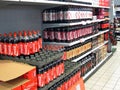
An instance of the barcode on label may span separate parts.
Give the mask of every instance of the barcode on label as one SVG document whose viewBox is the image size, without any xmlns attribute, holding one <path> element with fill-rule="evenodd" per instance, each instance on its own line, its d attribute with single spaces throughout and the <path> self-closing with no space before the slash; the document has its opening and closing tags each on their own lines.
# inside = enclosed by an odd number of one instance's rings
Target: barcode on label
<svg viewBox="0 0 120 90">
<path fill-rule="evenodd" d="M 79 83 L 76 87 L 76 90 L 82 90 L 80 89 L 80 85 Z"/>
</svg>

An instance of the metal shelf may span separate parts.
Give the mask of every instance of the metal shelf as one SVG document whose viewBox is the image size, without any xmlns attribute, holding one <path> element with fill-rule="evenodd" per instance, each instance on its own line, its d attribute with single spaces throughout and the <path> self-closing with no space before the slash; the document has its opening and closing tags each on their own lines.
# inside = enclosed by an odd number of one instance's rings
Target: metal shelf
<svg viewBox="0 0 120 90">
<path fill-rule="evenodd" d="M 99 22 L 107 20 L 109 20 L 109 18 L 104 18 L 106 19 L 100 19 L 94 20 L 90 20 L 78 22 L 68 23 L 54 23 L 50 24 L 52 23 L 47 23 L 43 24 L 43 28 L 45 29 L 46 28 L 58 27 L 69 26 L 80 25 L 84 25 L 92 23 Z"/>
<path fill-rule="evenodd" d="M 6 2 L 16 2 L 16 3 L 13 3 L 13 4 L 26 4 L 27 5 L 29 4 L 30 5 L 30 4 L 33 5 L 36 4 L 36 5 L 74 5 L 75 6 L 95 7 L 95 8 L 110 8 L 110 7 L 105 7 L 105 6 L 95 6 L 95 5 L 87 5 L 87 4 L 74 3 L 74 2 L 62 2 L 62 1 L 47 1 L 47 0 L 2 0 L 2 1 L 0 1 L 0 2 L 3 2 L 6 3 Z M 12 4 L 12 3 L 11 4 Z"/>
<path fill-rule="evenodd" d="M 70 46 L 80 43 L 81 43 L 87 40 L 102 34 L 108 32 L 110 30 L 104 30 L 106 31 L 101 31 L 96 34 L 89 36 L 85 38 L 81 38 L 80 40 L 74 41 L 70 43 L 66 43 L 56 42 L 43 42 L 43 44 L 48 44 L 57 45 Z"/>
<path fill-rule="evenodd" d="M 72 60 L 72 62 L 76 62 L 80 60 L 88 55 L 96 50 L 100 48 L 104 45 L 108 43 L 108 41 L 105 41 L 104 43 L 93 49 L 84 54 L 76 59 Z"/>
<path fill-rule="evenodd" d="M 84 76 L 83 77 L 84 81 L 85 80 L 93 73 L 95 72 L 93 71 L 96 71 L 103 63 L 104 65 L 104 63 L 112 54 L 113 53 L 108 53 L 106 57 L 102 60 L 100 60 L 102 61 L 98 63 L 100 64 L 98 64 L 90 71 Z"/>
</svg>

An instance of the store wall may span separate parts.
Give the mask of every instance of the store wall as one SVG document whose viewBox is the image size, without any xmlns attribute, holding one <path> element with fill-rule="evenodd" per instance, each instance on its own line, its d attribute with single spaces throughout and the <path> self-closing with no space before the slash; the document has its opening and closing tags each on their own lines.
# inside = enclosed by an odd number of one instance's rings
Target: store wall
<svg viewBox="0 0 120 90">
<path fill-rule="evenodd" d="M 31 29 L 40 30 L 41 28 L 41 20 L 42 22 L 41 18 L 42 20 L 41 12 L 41 10 L 42 12 L 41 7 L 37 6 L 31 6 L 15 5 L 11 5 L 9 6 L 4 6 L 0 7 L 0 33 L 3 33 L 12 31 L 12 32 L 20 30 L 33 30 Z"/>
</svg>

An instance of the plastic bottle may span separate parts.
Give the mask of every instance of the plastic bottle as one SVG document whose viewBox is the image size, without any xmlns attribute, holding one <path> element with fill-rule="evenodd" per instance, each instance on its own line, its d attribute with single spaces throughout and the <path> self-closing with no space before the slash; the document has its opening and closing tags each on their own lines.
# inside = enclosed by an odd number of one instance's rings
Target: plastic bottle
<svg viewBox="0 0 120 90">
<path fill-rule="evenodd" d="M 24 55 L 30 55 L 29 48 L 30 48 L 29 43 L 29 39 L 27 35 L 27 33 L 28 32 L 24 31 L 23 44 L 24 51 Z"/>
<path fill-rule="evenodd" d="M 29 48 L 29 52 L 30 54 L 34 54 L 35 53 L 33 49 L 34 49 L 33 46 L 34 37 L 32 36 L 32 32 L 30 31 L 28 31 L 29 43 L 28 41 Z"/>
<path fill-rule="evenodd" d="M 23 44 L 23 34 L 20 30 L 18 33 L 19 41 L 19 49 L 20 55 L 24 55 L 24 51 Z"/>
<path fill-rule="evenodd" d="M 13 50 L 12 45 L 13 47 L 12 41 L 13 43 L 13 37 L 11 31 L 9 34 L 9 37 L 7 41 L 8 45 L 8 56 L 13 56 Z"/>
<path fill-rule="evenodd" d="M 39 50 L 42 49 L 42 40 L 41 35 L 39 30 L 37 30 L 38 40 L 38 48 Z"/>
<path fill-rule="evenodd" d="M 33 44 L 33 51 L 34 53 L 39 51 L 38 46 L 38 38 L 39 38 L 36 32 L 37 31 L 32 30 L 34 31 L 32 31 L 34 39 Z"/>
<path fill-rule="evenodd" d="M 14 32 L 13 39 L 13 47 L 12 45 L 13 49 L 13 56 L 19 56 L 20 55 L 19 48 L 19 43 L 18 45 L 19 41 L 19 38 L 18 40 L 17 34 L 18 33 Z"/>
<path fill-rule="evenodd" d="M 8 45 L 7 41 L 8 37 L 6 33 L 4 33 L 3 41 L 3 45 L 2 50 L 3 50 L 3 54 L 6 55 L 8 54 Z"/>
</svg>

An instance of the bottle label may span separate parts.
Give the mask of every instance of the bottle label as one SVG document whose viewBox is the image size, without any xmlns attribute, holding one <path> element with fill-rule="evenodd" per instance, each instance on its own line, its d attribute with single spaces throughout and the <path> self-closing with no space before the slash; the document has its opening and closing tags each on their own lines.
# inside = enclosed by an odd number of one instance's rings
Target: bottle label
<svg viewBox="0 0 120 90">
<path fill-rule="evenodd" d="M 54 40 L 54 31 L 51 31 L 50 34 L 50 40 Z"/>
<path fill-rule="evenodd" d="M 39 50 L 38 45 L 38 41 L 35 41 L 35 52 L 38 52 Z"/>
<path fill-rule="evenodd" d="M 63 12 L 62 10 L 58 12 L 58 20 L 63 20 L 63 15 L 64 17 Z"/>
<path fill-rule="evenodd" d="M 13 52 L 12 48 L 12 44 L 9 43 L 8 46 L 8 55 L 11 56 L 13 55 L 13 53 L 12 50 Z"/>
<path fill-rule="evenodd" d="M 59 32 L 55 32 L 55 37 L 57 40 L 61 40 L 61 33 Z"/>
<path fill-rule="evenodd" d="M 66 40 L 66 32 L 64 31 L 65 32 L 61 32 L 61 38 L 62 40 Z"/>
<path fill-rule="evenodd" d="M 69 42 L 70 38 L 70 32 L 67 32 L 67 39 Z"/>
<path fill-rule="evenodd" d="M 45 29 L 44 32 L 44 39 L 48 39 L 48 33 Z"/>
<path fill-rule="evenodd" d="M 48 84 L 50 81 L 50 76 L 47 70 L 45 77 L 46 75 L 45 84 Z"/>
<path fill-rule="evenodd" d="M 33 43 L 31 42 L 27 43 L 29 44 L 29 53 L 31 54 L 35 53 L 33 51 Z"/>
<path fill-rule="evenodd" d="M 18 45 L 17 44 L 13 44 L 13 56 L 19 56 L 19 52 Z"/>
<path fill-rule="evenodd" d="M 72 30 L 71 32 L 70 30 L 70 40 L 73 40 L 74 37 L 72 36 L 74 35 Z"/>
<path fill-rule="evenodd" d="M 19 50 L 20 48 L 20 54 L 24 54 L 24 52 L 23 43 L 19 43 L 19 48 L 20 46 Z"/>
<path fill-rule="evenodd" d="M 7 55 L 8 51 L 7 50 L 7 43 L 4 43 L 3 46 L 3 54 Z"/>
<path fill-rule="evenodd" d="M 24 43 L 24 55 L 29 55 L 30 54 L 29 51 L 29 44 L 28 43 Z"/>
<path fill-rule="evenodd" d="M 43 87 L 45 82 L 44 83 L 44 79 L 43 74 L 38 74 L 38 85 L 39 87 Z"/>
</svg>

